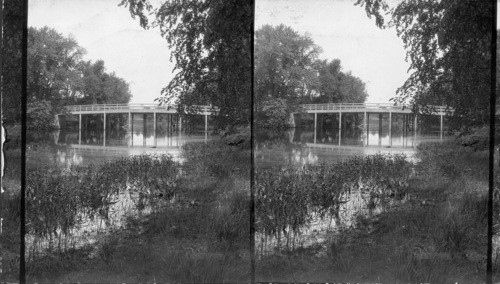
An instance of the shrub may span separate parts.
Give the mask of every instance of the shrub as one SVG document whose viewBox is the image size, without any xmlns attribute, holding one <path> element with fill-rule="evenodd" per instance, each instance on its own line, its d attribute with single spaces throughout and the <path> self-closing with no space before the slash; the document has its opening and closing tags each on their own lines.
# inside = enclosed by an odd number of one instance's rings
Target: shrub
<svg viewBox="0 0 500 284">
<path fill-rule="evenodd" d="M 405 194 L 408 186 L 408 181 L 412 173 L 412 164 L 406 160 L 404 155 L 378 155 L 355 157 L 346 161 L 329 164 L 313 165 L 308 165 L 300 167 L 274 167 L 258 169 L 256 173 L 255 196 L 256 218 L 256 228 L 257 232 L 276 237 L 279 243 L 281 236 L 285 236 L 288 240 L 292 234 L 297 234 L 312 221 L 315 215 L 323 218 L 327 215 L 332 216 L 338 213 L 341 204 L 348 200 L 352 191 L 358 190 L 374 197 L 383 199 L 392 196 L 400 196 Z"/>
<path fill-rule="evenodd" d="M 48 171 L 40 169 L 31 171 L 27 174 L 26 201 L 26 215 L 27 221 L 26 232 L 36 238 L 48 239 L 48 248 L 51 249 L 54 241 L 58 238 L 59 247 L 61 251 L 61 238 L 65 242 L 86 220 L 93 220 L 98 217 L 109 221 L 109 213 L 112 207 L 123 194 L 129 194 L 136 206 L 137 210 L 141 211 L 145 206 L 149 206 L 154 210 L 160 195 L 167 198 L 175 194 L 179 172 L 178 166 L 169 155 L 140 155 L 126 158 L 120 158 L 98 165 L 74 166 L 69 169 L 57 169 Z"/>
</svg>

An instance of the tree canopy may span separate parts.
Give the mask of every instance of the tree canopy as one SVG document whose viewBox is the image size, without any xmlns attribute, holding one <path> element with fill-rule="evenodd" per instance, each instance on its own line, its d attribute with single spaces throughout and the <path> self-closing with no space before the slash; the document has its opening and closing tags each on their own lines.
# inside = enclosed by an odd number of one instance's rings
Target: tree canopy
<svg viewBox="0 0 500 284">
<path fill-rule="evenodd" d="M 388 24 L 382 22 L 381 27 L 387 26 L 395 27 L 398 35 L 403 41 L 406 50 L 407 58 L 410 62 L 410 74 L 404 85 L 399 88 L 394 101 L 401 104 L 408 103 L 417 111 L 430 111 L 426 106 L 433 104 L 447 105 L 455 110 L 454 121 L 457 128 L 489 124 L 489 118 L 488 110 L 491 79 L 491 70 L 490 59 L 492 32 L 491 28 L 494 15 L 490 1 L 464 0 L 403 0 L 390 10 L 384 0 L 373 0 L 372 7 L 367 13 L 379 15 L 387 11 L 391 18 Z"/>
<path fill-rule="evenodd" d="M 255 32 L 255 51 L 254 55 L 255 81 L 254 93 L 257 124 L 261 126 L 283 126 L 288 123 L 289 113 L 300 111 L 299 104 L 310 103 L 360 103 L 366 101 L 367 95 L 364 82 L 350 73 L 342 71 L 340 59 L 326 60 L 320 60 L 321 48 L 315 44 L 309 35 L 301 35 L 291 28 L 284 25 L 273 26 L 264 25 Z"/>
<path fill-rule="evenodd" d="M 139 17 L 141 26 L 145 28 L 159 28 L 163 36 L 167 41 L 171 50 L 171 60 L 175 60 L 175 78 L 163 89 L 162 94 L 158 101 L 162 103 L 177 103 L 180 112 L 191 112 L 196 111 L 195 105 L 210 104 L 219 107 L 219 113 L 216 117 L 217 129 L 225 128 L 243 124 L 250 125 L 251 107 L 251 96 L 252 56 L 251 52 L 253 23 L 253 2 L 249 0 L 178 1 L 167 1 L 155 10 L 148 1 L 138 0 L 122 0 L 120 4 L 129 8 L 132 17 Z M 148 21 L 148 12 L 154 16 L 154 22 Z"/>
<path fill-rule="evenodd" d="M 255 72 L 255 100 L 257 105 L 269 100 L 281 98 L 293 102 L 310 97 L 312 92 L 318 84 L 317 75 L 317 71 L 313 69 L 313 63 L 316 61 L 321 50 L 308 35 L 301 36 L 291 28 L 284 25 L 274 26 L 266 25 L 255 31 L 255 52 L 254 56 Z"/>
<path fill-rule="evenodd" d="M 47 126 L 53 115 L 60 113 L 64 105 L 80 104 L 129 103 L 131 96 L 128 84 L 113 73 L 109 73 L 105 71 L 104 61 L 100 60 L 94 62 L 82 60 L 85 50 L 71 37 L 65 37 L 50 27 L 36 28 L 30 27 L 28 33 L 28 87 L 28 122 L 36 122 Z M 49 115 L 43 115 L 43 119 L 36 115 L 42 112 L 29 110 L 32 109 L 44 109 Z"/>
<path fill-rule="evenodd" d="M 359 78 L 355 76 L 350 72 L 342 72 L 341 61 L 338 59 L 334 59 L 329 62 L 326 60 L 317 60 L 314 67 L 317 70 L 318 74 L 317 96 L 310 99 L 310 102 L 315 103 L 361 103 L 365 102 L 368 95 L 366 89 L 365 83 Z"/>
</svg>

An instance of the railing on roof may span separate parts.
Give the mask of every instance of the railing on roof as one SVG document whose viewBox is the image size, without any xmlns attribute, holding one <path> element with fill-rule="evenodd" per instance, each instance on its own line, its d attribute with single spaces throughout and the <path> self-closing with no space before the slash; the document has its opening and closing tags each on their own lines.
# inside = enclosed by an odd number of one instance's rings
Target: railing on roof
<svg viewBox="0 0 500 284">
<path fill-rule="evenodd" d="M 94 105 L 75 105 L 67 106 L 68 111 L 73 112 L 97 112 L 116 111 L 143 110 L 167 110 L 176 111 L 176 106 L 172 105 L 145 104 L 96 104 Z M 216 107 L 204 105 L 201 105 L 192 107 L 199 108 L 199 112 L 205 113 L 217 111 Z"/>
<path fill-rule="evenodd" d="M 385 112 L 398 111 L 402 111 L 406 110 L 411 111 L 411 109 L 406 106 L 396 106 L 392 104 L 388 103 L 328 103 L 326 104 L 306 104 L 300 105 L 307 111 L 351 111 L 358 110 L 356 111 L 367 110 L 382 110 Z M 444 106 L 429 106 L 433 112 L 440 113 L 451 113 L 454 111 Z"/>
</svg>

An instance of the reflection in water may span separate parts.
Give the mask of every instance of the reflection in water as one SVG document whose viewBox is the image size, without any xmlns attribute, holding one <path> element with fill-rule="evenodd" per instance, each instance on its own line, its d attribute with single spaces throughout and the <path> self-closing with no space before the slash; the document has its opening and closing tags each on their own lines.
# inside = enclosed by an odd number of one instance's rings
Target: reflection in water
<svg viewBox="0 0 500 284">
<path fill-rule="evenodd" d="M 157 115 L 156 128 L 153 122 L 153 117 L 135 114 L 133 118 L 133 125 L 129 125 L 127 120 L 118 116 L 113 119 L 112 114 L 107 120 L 107 129 L 103 129 L 102 124 L 93 120 L 91 116 L 83 116 L 82 130 L 57 130 L 50 133 L 40 133 L 30 132 L 32 139 L 28 143 L 33 146 L 28 147 L 27 158 L 28 166 L 33 167 L 63 167 L 68 168 L 73 165 L 88 164 L 97 164 L 118 157 L 143 154 L 148 153 L 155 154 L 171 153 L 175 159 L 180 159 L 180 148 L 187 143 L 208 141 L 211 137 L 210 133 L 211 129 L 204 131 L 204 125 L 199 125 L 199 119 L 192 119 L 191 123 L 187 123 L 180 129 L 176 115 Z"/>
<path fill-rule="evenodd" d="M 263 233 L 257 233 L 255 238 L 256 242 L 257 254 L 261 259 L 276 252 L 277 248 L 293 251 L 296 248 L 316 247 L 317 249 L 315 256 L 320 257 L 328 254 L 327 247 L 340 236 L 340 232 L 354 227 L 365 218 L 370 218 L 389 210 L 391 206 L 403 204 L 409 200 L 407 196 L 400 199 L 387 199 L 375 197 L 369 193 L 356 190 L 347 195 L 344 202 L 339 205 L 338 212 L 332 214 L 328 212 L 324 217 L 312 210 L 309 217 L 310 221 L 306 226 L 302 227 L 299 233 L 296 233 L 287 228 L 292 236 L 293 243 L 287 247 L 283 247 L 275 236 L 269 236 Z"/>
<path fill-rule="evenodd" d="M 391 127 L 389 127 L 388 117 L 380 119 L 379 115 L 369 115 L 366 126 L 362 120 L 353 115 L 350 120 L 348 115 L 341 117 L 344 122 L 340 129 L 333 115 L 325 115 L 318 123 L 317 128 L 293 128 L 282 131 L 258 131 L 255 135 L 255 148 L 254 155 L 256 165 L 283 165 L 292 164 L 296 165 L 315 164 L 343 160 L 355 155 L 369 155 L 379 153 L 402 153 L 412 157 L 415 147 L 421 143 L 433 141 L 442 141 L 448 138 L 431 124 L 422 130 L 413 131 L 413 125 L 407 122 L 411 120 L 407 117 L 393 115 Z"/>
<path fill-rule="evenodd" d="M 388 116 L 370 114 L 365 121 L 363 115 L 349 114 L 342 117 L 342 122 L 338 121 L 338 115 L 330 114 L 317 115 L 317 124 L 314 128 L 314 120 L 300 124 L 306 127 L 289 129 L 282 131 L 256 131 L 255 136 L 254 160 L 257 172 L 271 172 L 271 166 L 302 166 L 308 164 L 334 163 L 349 159 L 355 156 L 365 156 L 379 153 L 386 154 L 392 154 L 401 153 L 406 155 L 408 161 L 413 162 L 414 158 L 415 148 L 419 144 L 432 141 L 442 141 L 446 139 L 440 126 L 436 127 L 436 118 L 432 117 L 428 120 L 432 123 L 419 124 L 416 132 L 413 117 L 406 115 L 393 115 L 390 123 Z M 345 199 L 338 203 L 338 212 L 327 216 L 320 216 L 313 211 L 307 210 L 306 224 L 296 232 L 286 227 L 274 234 L 258 233 L 256 240 L 257 254 L 261 257 L 271 254 L 286 252 L 298 248 L 308 248 L 315 252 L 315 256 L 320 256 L 330 252 L 330 246 L 335 244 L 337 239 L 341 238 L 343 231 L 355 227 L 366 218 L 370 218 L 407 201 L 408 195 L 399 197 L 389 196 L 380 198 L 375 194 L 371 183 L 363 185 L 364 190 L 354 190 L 345 195 Z M 257 216 L 262 212 L 267 212 L 268 208 L 261 208 L 258 204 L 255 209 Z M 285 187 L 279 189 L 292 195 L 297 193 Z M 306 167 L 296 169 L 307 173 L 310 168 Z M 394 173 L 390 172 L 388 180 L 393 177 Z"/>
</svg>

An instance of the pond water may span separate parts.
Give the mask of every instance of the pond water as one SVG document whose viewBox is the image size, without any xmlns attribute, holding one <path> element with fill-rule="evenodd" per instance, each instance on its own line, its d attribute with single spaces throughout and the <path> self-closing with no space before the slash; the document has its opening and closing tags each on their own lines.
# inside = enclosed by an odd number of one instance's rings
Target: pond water
<svg viewBox="0 0 500 284">
<path fill-rule="evenodd" d="M 171 154 L 175 159 L 179 159 L 181 147 L 187 143 L 198 142 L 205 142 L 212 139 L 211 131 L 206 131 L 195 128 L 181 130 L 170 127 L 163 127 L 159 122 L 155 133 L 152 121 L 143 121 L 142 117 L 134 118 L 134 124 L 131 129 L 125 124 L 104 130 L 100 127 L 91 126 L 83 127 L 80 131 L 67 129 L 56 130 L 49 133 L 33 131 L 28 131 L 27 156 L 27 167 L 64 167 L 68 168 L 72 165 L 98 164 L 119 157 L 143 154 Z"/>
<path fill-rule="evenodd" d="M 311 127 L 293 128 L 279 131 L 261 130 L 255 133 L 254 151 L 255 165 L 257 171 L 267 171 L 268 167 L 281 166 L 291 166 L 318 165 L 324 163 L 334 163 L 347 160 L 355 156 L 365 156 L 377 154 L 404 154 L 408 162 L 415 162 L 414 154 L 418 145 L 424 143 L 449 140 L 451 137 L 440 131 L 439 124 L 429 124 L 417 131 L 402 126 L 396 119 L 390 132 L 387 121 L 369 120 L 367 129 L 354 123 L 340 129 L 332 124 L 325 123 L 315 129 Z M 399 206 L 405 203 L 407 196 L 400 198 L 382 198 L 374 197 L 370 193 L 355 190 L 345 195 L 345 202 L 339 204 L 338 214 L 320 217 L 316 213 L 308 216 L 309 222 L 296 233 L 287 232 L 287 237 L 272 236 L 260 233 L 256 234 L 256 250 L 259 257 L 275 253 L 281 250 L 285 252 L 299 248 L 313 248 L 317 256 L 327 254 L 329 245 L 342 235 L 342 231 L 357 226 L 357 221 L 367 218 L 371 218 L 395 206 Z M 263 209 L 256 208 L 257 214 Z"/>
<path fill-rule="evenodd" d="M 74 165 L 98 164 L 120 157 L 144 154 L 171 154 L 176 160 L 180 160 L 181 149 L 184 144 L 195 142 L 205 142 L 212 138 L 209 131 L 204 131 L 203 127 L 185 127 L 182 131 L 171 126 L 162 127 L 161 123 L 155 128 L 150 120 L 139 117 L 131 127 L 118 123 L 104 130 L 91 123 L 86 125 L 80 130 L 58 130 L 50 133 L 28 132 L 27 165 L 29 169 L 44 168 L 68 168 Z M 402 153 L 410 156 L 414 153 L 416 145 L 430 141 L 442 141 L 448 138 L 440 132 L 432 131 L 424 131 L 416 132 L 394 126 L 390 134 L 387 126 L 376 121 L 368 124 L 369 129 L 348 125 L 340 130 L 325 122 L 324 127 L 316 129 L 308 128 L 294 128 L 281 131 L 256 131 L 254 138 L 254 154 L 256 168 L 271 166 L 315 164 L 340 161 L 356 155 L 364 156 L 379 153 Z M 355 225 L 357 214 L 368 215 L 377 214 L 384 210 L 385 206 L 373 206 L 381 200 L 366 197 L 358 192 L 353 192 L 340 207 L 339 216 L 328 218 L 311 217 L 311 223 L 301 231 L 298 241 L 301 245 L 311 245 L 327 241 L 332 234 L 332 230 L 337 232 L 343 228 Z M 112 224 L 103 224 L 103 219 L 98 218 L 92 222 L 86 222 L 72 233 L 72 237 L 81 238 L 92 231 L 100 231 L 109 227 L 121 227 L 125 218 L 130 215 L 147 214 L 148 208 L 137 211 L 133 197 L 127 194 L 123 194 L 113 199 L 117 202 L 110 208 Z M 79 244 L 91 243 L 96 239 L 89 235 L 85 241 L 79 240 Z M 265 240 L 267 250 L 272 250 L 273 239 Z M 257 236 L 257 246 L 262 245 L 262 236 Z M 28 245 L 34 242 L 28 238 Z"/>
<path fill-rule="evenodd" d="M 50 176 L 50 169 L 68 170 L 73 166 L 99 165 L 117 158 L 134 156 L 144 154 L 168 154 L 172 156 L 174 161 L 182 162 L 181 151 L 182 147 L 188 143 L 201 142 L 206 142 L 212 139 L 211 130 L 205 131 L 203 126 L 193 125 L 186 125 L 181 129 L 164 123 L 159 119 L 155 130 L 152 120 L 139 116 L 134 118 L 134 123 L 131 128 L 127 123 L 120 122 L 117 118 L 114 124 L 108 126 L 106 130 L 89 121 L 79 130 L 75 127 L 47 132 L 42 132 L 31 130 L 27 132 L 26 162 L 28 174 L 37 170 Z M 115 230 L 124 228 L 128 217 L 140 218 L 149 214 L 152 208 L 147 204 L 142 205 L 144 197 L 138 192 L 129 190 L 132 184 L 127 183 L 126 187 L 105 197 L 110 205 L 103 207 L 99 214 L 89 219 L 84 212 L 80 212 L 82 219 L 79 224 L 70 229 L 68 233 L 62 234 L 59 229 L 53 233 L 60 238 L 56 243 L 77 247 L 92 244 L 111 234 Z M 29 233 L 26 238 L 28 258 L 38 255 L 51 246 L 53 239 L 36 237 Z M 75 190 L 71 187 L 78 185 L 65 184 L 68 191 Z M 150 172 L 154 169 L 144 169 Z"/>
<path fill-rule="evenodd" d="M 326 163 L 344 160 L 353 156 L 364 156 L 380 153 L 384 154 L 399 153 L 405 154 L 411 159 L 417 145 L 423 143 L 448 140 L 452 138 L 439 132 L 403 132 L 393 131 L 390 136 L 388 131 L 372 130 L 367 131 L 359 129 L 344 131 L 341 137 L 338 131 L 323 129 L 310 129 L 292 128 L 287 130 L 277 131 L 260 130 L 255 135 L 255 145 L 254 157 L 256 166 L 287 165 L 300 165 Z"/>
<path fill-rule="evenodd" d="M 181 146 L 187 143 L 207 141 L 211 139 L 212 121 L 208 120 L 208 132 L 204 128 L 204 116 L 195 116 L 183 123 L 182 130 L 174 123 L 179 119 L 170 115 L 158 116 L 156 128 L 153 126 L 153 116 L 134 115 L 133 125 L 129 126 L 126 116 L 114 115 L 107 119 L 107 127 L 105 131 L 102 126 L 102 116 L 89 116 L 82 117 L 82 128 L 78 131 L 78 121 L 73 121 L 73 130 L 63 129 L 49 133 L 30 130 L 28 134 L 27 165 L 31 167 L 68 167 L 72 165 L 87 164 L 91 163 L 96 164 L 118 157 L 149 153 L 153 154 L 168 153 L 179 159 Z M 440 131 L 438 117 L 432 117 L 420 125 L 418 132 L 414 132 L 411 125 L 404 125 L 404 117 L 394 116 L 390 131 L 387 117 L 381 119 L 376 115 L 369 116 L 366 129 L 357 117 L 345 116 L 340 130 L 333 117 L 326 116 L 321 119 L 322 123 L 315 130 L 305 118 L 305 127 L 274 131 L 258 130 L 254 132 L 254 157 L 256 166 L 293 164 L 298 165 L 338 161 L 357 155 L 363 156 L 378 153 L 403 153 L 411 156 L 418 144 L 430 141 L 442 141 L 450 138 Z"/>
</svg>

